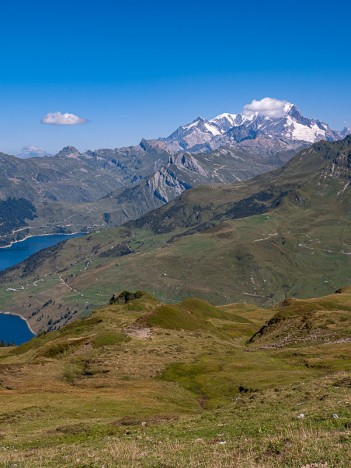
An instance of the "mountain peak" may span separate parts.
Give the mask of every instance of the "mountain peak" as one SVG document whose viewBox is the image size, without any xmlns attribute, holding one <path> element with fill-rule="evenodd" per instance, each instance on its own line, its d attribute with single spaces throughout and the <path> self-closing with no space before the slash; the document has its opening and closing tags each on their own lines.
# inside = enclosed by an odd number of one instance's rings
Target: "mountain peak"
<svg viewBox="0 0 351 468">
<path fill-rule="evenodd" d="M 207 122 L 208 121 L 204 118 L 200 116 L 199 116 L 192 121 L 192 122 L 181 127 L 182 128 L 190 128 L 195 125 L 201 123 Z"/>
<path fill-rule="evenodd" d="M 60 151 L 56 154 L 56 157 L 60 157 L 65 158 L 75 159 L 79 156 L 81 155 L 81 154 L 78 149 L 72 146 L 66 146 Z"/>
<path fill-rule="evenodd" d="M 340 135 L 344 137 L 350 135 L 351 133 L 351 128 L 345 127 L 344 127 L 340 133 Z"/>
<path fill-rule="evenodd" d="M 302 115 L 300 111 L 295 104 L 290 104 L 292 105 L 288 106 L 285 107 L 286 113 L 292 116 L 298 117 L 302 117 Z"/>
</svg>

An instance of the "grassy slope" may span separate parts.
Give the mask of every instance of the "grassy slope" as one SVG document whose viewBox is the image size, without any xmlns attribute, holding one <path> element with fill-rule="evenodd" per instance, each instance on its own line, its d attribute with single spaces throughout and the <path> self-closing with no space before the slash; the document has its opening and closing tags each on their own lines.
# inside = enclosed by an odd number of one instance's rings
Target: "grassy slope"
<svg viewBox="0 0 351 468">
<path fill-rule="evenodd" d="M 292 302 L 277 310 L 260 309 L 251 304 L 233 305 L 216 308 L 201 300 L 191 299 L 169 308 L 147 294 L 127 304 L 114 303 L 99 310 L 87 319 L 75 322 L 58 331 L 43 335 L 20 347 L 1 349 L 0 376 L 1 463 L 22 466 L 196 466 L 201 463 L 207 466 L 301 466 L 311 462 L 325 466 L 350 466 L 351 422 L 350 402 L 351 374 L 350 360 L 351 342 L 350 322 L 351 292 L 347 289 L 343 293 L 316 300 Z M 303 329 L 298 343 L 286 341 L 283 346 L 274 348 L 286 331 L 284 327 L 296 315 L 309 317 L 311 326 Z M 330 320 L 327 324 L 333 331 L 333 341 L 327 333 L 316 341 L 309 339 L 320 326 L 318 311 L 323 310 Z M 267 321 L 272 324 L 250 344 L 245 344 Z"/>
</svg>

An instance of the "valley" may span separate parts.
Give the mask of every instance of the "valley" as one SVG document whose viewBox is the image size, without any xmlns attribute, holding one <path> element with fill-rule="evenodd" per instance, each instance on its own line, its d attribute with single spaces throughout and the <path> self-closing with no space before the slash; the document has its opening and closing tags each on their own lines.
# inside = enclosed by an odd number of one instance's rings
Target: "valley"
<svg viewBox="0 0 351 468">
<path fill-rule="evenodd" d="M 15 311 L 27 318 L 35 331 L 54 330 L 78 317 L 84 317 L 106 302 L 113 290 L 142 288 L 162 300 L 173 302 L 191 296 L 196 296 L 218 304 L 237 302 L 252 302 L 269 307 L 289 297 L 314 297 L 332 292 L 341 286 L 350 284 L 351 261 L 350 250 L 351 240 L 349 183 L 350 171 L 351 137 L 334 143 L 320 142 L 298 154 L 281 169 L 257 177 L 246 182 L 229 185 L 202 186 L 186 191 L 176 200 L 118 228 L 113 228 L 72 240 L 38 253 L 23 263 L 1 273 L 0 305 L 3 310 Z"/>
<path fill-rule="evenodd" d="M 128 163 L 123 164 L 123 157 L 119 155 L 119 160 L 111 159 L 114 153 L 107 151 L 107 156 L 97 156 L 93 164 L 91 155 L 81 155 L 73 148 L 67 148 L 60 154 L 54 157 L 34 158 L 22 161 L 17 159 L 13 171 L 17 173 L 23 171 L 22 176 L 14 181 L 13 177 L 5 182 L 3 192 L 7 196 L 22 196 L 22 198 L 8 198 L 0 203 L 0 216 L 2 220 L 0 241 L 2 245 L 21 239 L 28 235 L 39 235 L 51 233 L 68 233 L 80 231 L 91 231 L 122 224 L 128 220 L 135 219 L 152 210 L 167 203 L 191 187 L 206 183 L 231 183 L 247 179 L 275 168 L 274 161 L 261 161 L 247 153 L 229 148 L 219 150 L 213 153 L 194 156 L 189 154 L 175 155 L 164 149 L 160 151 L 156 145 L 156 153 L 149 149 L 135 148 L 129 151 L 138 159 L 134 161 L 127 150 Z M 21 216 L 20 205 L 24 215 L 19 219 L 14 219 L 8 214 L 10 205 L 16 204 L 17 216 Z M 147 158 L 155 158 L 152 168 L 147 163 Z M 5 158 L 3 163 L 8 173 L 8 162 Z"/>
</svg>

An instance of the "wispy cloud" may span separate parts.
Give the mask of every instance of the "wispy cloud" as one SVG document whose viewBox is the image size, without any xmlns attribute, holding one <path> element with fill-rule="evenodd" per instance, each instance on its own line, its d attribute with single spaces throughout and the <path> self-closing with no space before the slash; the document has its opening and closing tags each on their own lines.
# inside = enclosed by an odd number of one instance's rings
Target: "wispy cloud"
<svg viewBox="0 0 351 468">
<path fill-rule="evenodd" d="M 273 118 L 277 118 L 282 117 L 289 111 L 292 106 L 292 104 L 287 101 L 284 101 L 272 98 L 267 97 L 260 100 L 253 100 L 251 103 L 244 106 L 244 114 L 249 116 L 253 114 L 257 114 Z"/>
<path fill-rule="evenodd" d="M 53 113 L 48 113 L 41 119 L 41 123 L 45 124 L 54 125 L 74 125 L 83 124 L 87 122 L 87 119 L 85 119 L 74 114 L 68 113 L 55 112 Z"/>
<path fill-rule="evenodd" d="M 41 157 L 49 155 L 49 154 L 46 150 L 39 146 L 33 145 L 27 145 L 22 148 L 20 153 L 17 156 L 21 158 Z"/>
</svg>

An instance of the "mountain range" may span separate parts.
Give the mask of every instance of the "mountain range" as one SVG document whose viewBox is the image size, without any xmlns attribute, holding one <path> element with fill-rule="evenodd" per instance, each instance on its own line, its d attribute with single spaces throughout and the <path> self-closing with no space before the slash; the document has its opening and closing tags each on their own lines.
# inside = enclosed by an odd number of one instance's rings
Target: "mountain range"
<svg viewBox="0 0 351 468">
<path fill-rule="evenodd" d="M 191 152 L 210 151 L 223 146 L 241 147 L 262 154 L 273 154 L 280 150 L 296 149 L 307 143 L 313 143 L 320 140 L 335 141 L 343 138 L 351 133 L 351 129 L 345 128 L 341 131 L 334 131 L 325 123 L 317 119 L 310 119 L 303 116 L 294 104 L 287 102 L 266 98 L 258 102 L 269 105 L 275 102 L 281 105 L 278 111 L 246 110 L 242 113 L 236 114 L 224 113 L 210 120 L 199 117 L 192 122 L 180 127 L 167 138 L 162 139 L 172 151 L 182 151 L 186 150 Z"/>
<path fill-rule="evenodd" d="M 139 145 L 124 148 L 102 149 L 82 153 L 68 145 L 53 157 L 45 156 L 45 151 L 31 146 L 26 149 L 26 156 L 40 152 L 40 157 L 18 158 L 0 153 L 0 245 L 6 245 L 29 235 L 62 232 L 89 231 L 121 224 L 131 219 L 136 219 L 149 211 L 167 203 L 187 189 L 203 184 L 240 182 L 280 166 L 312 142 L 322 139 L 335 141 L 349 133 L 349 128 L 337 133 L 322 121 L 304 118 L 294 105 L 278 100 L 279 106 L 278 112 L 244 110 L 243 114 L 223 114 L 209 121 L 199 118 L 190 124 L 180 127 L 167 138 L 155 140 L 142 140 Z"/>
</svg>

